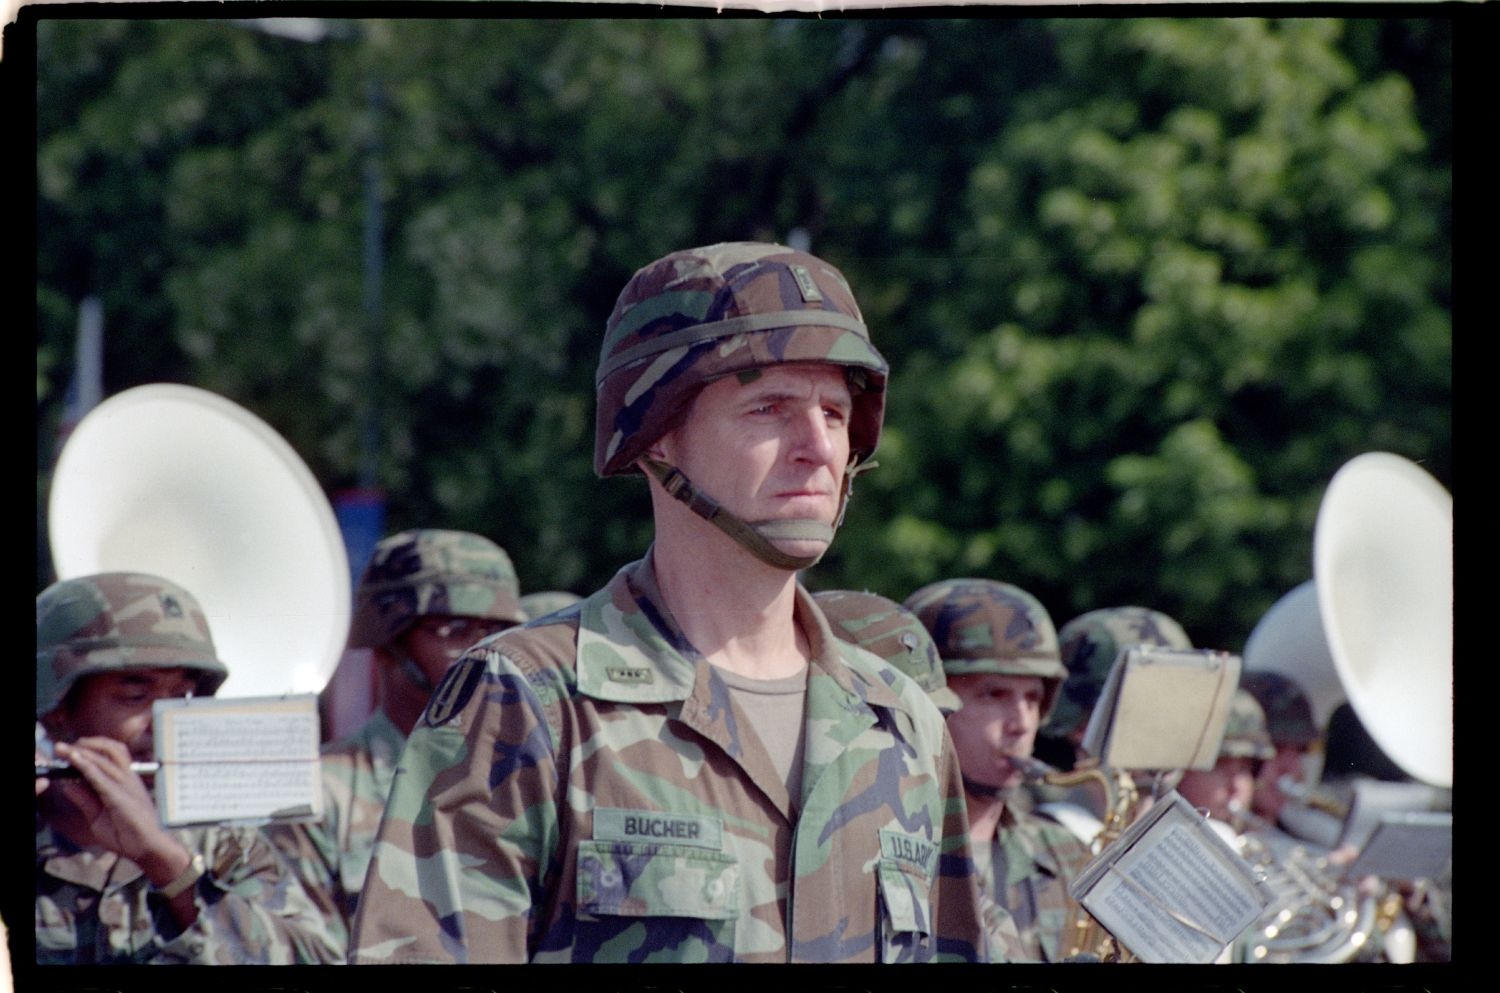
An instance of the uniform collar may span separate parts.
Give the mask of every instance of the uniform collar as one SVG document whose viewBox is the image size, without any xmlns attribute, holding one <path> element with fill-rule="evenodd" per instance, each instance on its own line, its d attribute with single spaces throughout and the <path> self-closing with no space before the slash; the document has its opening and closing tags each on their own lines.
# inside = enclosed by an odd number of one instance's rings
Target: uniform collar
<svg viewBox="0 0 1500 993">
<path fill-rule="evenodd" d="M 691 697 L 698 682 L 708 680 L 710 665 L 682 632 L 661 594 L 650 553 L 643 559 L 623 567 L 604 588 L 582 601 L 580 613 L 576 668 L 579 692 L 597 699 L 641 704 L 679 702 Z M 898 693 L 872 672 L 851 669 L 847 655 L 859 651 L 835 639 L 823 614 L 808 591 L 798 583 L 795 592 L 794 617 L 808 639 L 812 655 L 812 674 L 829 677 L 851 702 L 907 710 Z"/>
<path fill-rule="evenodd" d="M 576 666 L 578 692 L 596 699 L 637 704 L 657 704 L 685 700 L 691 693 L 699 664 L 708 665 L 685 638 L 662 602 L 649 556 L 620 569 L 607 585 L 580 603 Z"/>
</svg>

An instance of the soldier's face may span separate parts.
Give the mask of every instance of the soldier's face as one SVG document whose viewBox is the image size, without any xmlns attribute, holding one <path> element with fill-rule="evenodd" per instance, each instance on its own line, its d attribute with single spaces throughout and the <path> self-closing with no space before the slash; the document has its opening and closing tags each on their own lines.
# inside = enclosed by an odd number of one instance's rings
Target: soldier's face
<svg viewBox="0 0 1500 993">
<path fill-rule="evenodd" d="M 488 619 L 442 615 L 428 615 L 419 619 L 408 628 L 403 638 L 405 647 L 412 658 L 434 686 L 441 680 L 446 671 L 469 646 L 490 635 L 511 626 L 507 623 Z"/>
<path fill-rule="evenodd" d="M 1022 759 L 1031 757 L 1040 721 L 1040 712 L 1044 691 L 1043 681 L 1039 677 L 977 673 L 948 676 L 948 684 L 963 701 L 962 709 L 946 718 L 964 775 L 973 781 L 989 786 L 1001 788 L 1019 785 L 1024 777 L 1022 771 L 1009 761 L 1011 757 Z"/>
<path fill-rule="evenodd" d="M 1187 770 L 1176 789 L 1194 807 L 1207 810 L 1210 816 L 1227 822 L 1234 814 L 1249 812 L 1254 783 L 1252 759 L 1243 757 L 1221 757 L 1211 770 Z"/>
<path fill-rule="evenodd" d="M 662 438 L 653 449 L 713 499 L 744 520 L 803 519 L 832 523 L 836 517 L 850 448 L 848 429 L 853 400 L 842 368 L 831 364 L 799 364 L 767 367 L 747 382 L 734 375 L 711 383 L 700 392 L 682 425 Z M 819 541 L 780 541 L 777 546 L 792 554 L 815 554 L 823 549 Z"/>
<path fill-rule="evenodd" d="M 1303 759 L 1306 749 L 1290 745 L 1277 745 L 1275 757 L 1262 763 L 1255 775 L 1254 792 L 1254 810 L 1262 816 L 1274 820 L 1284 805 L 1287 797 L 1280 790 L 1280 780 L 1285 776 L 1295 783 L 1303 782 Z"/>
<path fill-rule="evenodd" d="M 88 736 L 109 737 L 124 744 L 130 749 L 133 760 L 146 761 L 153 757 L 152 706 L 157 700 L 185 697 L 196 689 L 196 678 L 185 668 L 171 667 L 158 669 L 98 673 L 81 678 L 67 698 L 47 720 L 48 731 L 55 739 L 69 742 Z"/>
</svg>

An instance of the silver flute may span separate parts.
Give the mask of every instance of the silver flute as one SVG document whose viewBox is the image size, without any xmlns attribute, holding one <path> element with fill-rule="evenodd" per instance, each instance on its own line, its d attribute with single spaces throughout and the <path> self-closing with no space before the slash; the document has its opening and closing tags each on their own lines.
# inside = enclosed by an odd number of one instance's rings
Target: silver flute
<svg viewBox="0 0 1500 993">
<path fill-rule="evenodd" d="M 57 759 L 37 759 L 35 763 L 35 778 L 81 778 L 81 772 L 69 762 Z M 131 761 L 130 766 L 131 771 L 143 776 L 155 775 L 161 769 L 161 763 L 154 761 Z"/>
</svg>

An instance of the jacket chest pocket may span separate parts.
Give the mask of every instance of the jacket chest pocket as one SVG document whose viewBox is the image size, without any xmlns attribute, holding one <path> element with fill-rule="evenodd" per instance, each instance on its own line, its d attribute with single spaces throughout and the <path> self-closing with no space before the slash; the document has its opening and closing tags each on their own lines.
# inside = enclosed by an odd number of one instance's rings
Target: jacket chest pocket
<svg viewBox="0 0 1500 993">
<path fill-rule="evenodd" d="M 882 857 L 878 864 L 879 893 L 881 905 L 880 920 L 880 962 L 923 962 L 932 960 L 935 950 L 931 912 L 931 878 L 923 869 L 904 860 Z"/>
<path fill-rule="evenodd" d="M 741 867 L 734 857 L 722 852 L 671 844 L 598 840 L 579 842 L 577 869 L 577 927 L 574 950 L 574 961 L 602 962 L 697 961 L 733 961 L 735 923 L 742 909 Z"/>
</svg>

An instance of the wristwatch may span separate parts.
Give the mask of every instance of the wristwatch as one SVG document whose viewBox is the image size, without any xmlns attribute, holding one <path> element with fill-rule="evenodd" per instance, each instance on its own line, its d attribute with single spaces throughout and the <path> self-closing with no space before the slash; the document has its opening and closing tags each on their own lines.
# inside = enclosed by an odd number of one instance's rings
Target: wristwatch
<svg viewBox="0 0 1500 993">
<path fill-rule="evenodd" d="M 176 877 L 164 886 L 159 888 L 160 894 L 169 901 L 174 899 L 196 883 L 206 873 L 206 866 L 202 855 L 194 853 L 187 867 Z"/>
</svg>

